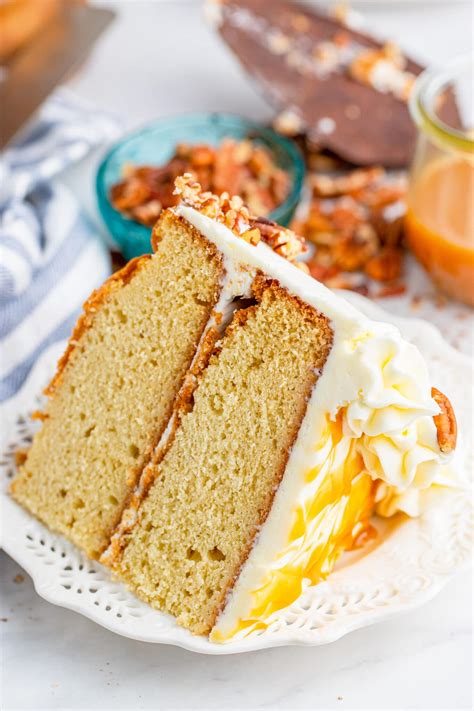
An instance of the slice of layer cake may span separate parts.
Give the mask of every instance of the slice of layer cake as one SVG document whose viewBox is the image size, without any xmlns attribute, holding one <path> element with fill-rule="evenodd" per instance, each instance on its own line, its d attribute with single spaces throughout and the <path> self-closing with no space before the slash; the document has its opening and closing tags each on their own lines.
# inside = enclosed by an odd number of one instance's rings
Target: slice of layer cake
<svg viewBox="0 0 474 711">
<path fill-rule="evenodd" d="M 187 176 L 176 183 L 183 200 L 178 207 L 163 213 L 154 231 L 155 256 L 146 260 L 132 279 L 119 278 L 120 311 L 128 316 L 124 324 L 106 298 L 77 340 L 54 382 L 44 424 L 13 487 L 14 496 L 45 522 L 95 554 L 109 544 L 101 559 L 141 597 L 156 608 L 173 614 L 182 626 L 221 642 L 268 627 L 308 587 L 328 575 L 340 553 L 364 542 L 372 514 L 418 513 L 426 488 L 451 481 L 446 464 L 456 439 L 454 414 L 446 398 L 430 387 L 426 367 L 417 349 L 403 340 L 395 327 L 371 321 L 292 264 L 302 245 L 291 231 L 252 217 L 238 199 L 201 193 Z M 86 402 L 88 419 L 104 434 L 112 424 L 119 433 L 111 445 L 103 435 L 100 449 L 87 450 L 80 424 Z M 130 343 L 124 358 L 93 334 Z M 130 386 L 125 400 L 114 379 L 116 370 Z M 155 350 L 154 367 L 139 367 L 136 362 L 148 363 L 149 340 Z M 89 393 L 110 380 L 109 388 L 98 398 Z M 140 452 L 131 463 L 126 455 L 132 442 Z M 134 284 L 139 304 L 132 309 Z M 70 509 L 78 497 L 85 506 Z M 130 432 L 129 420 L 139 421 Z"/>
<path fill-rule="evenodd" d="M 267 626 L 278 612 L 295 601 L 308 584 L 316 583 L 329 573 L 339 554 L 364 540 L 374 508 L 387 515 L 401 509 L 415 515 L 419 505 L 419 492 L 440 477 L 443 454 L 433 416 L 438 410 L 429 386 L 426 368 L 416 348 L 403 341 L 395 328 L 370 321 L 278 255 L 279 249 L 291 257 L 299 250 L 290 233 L 263 222 L 254 222 L 244 210 L 240 219 L 227 200 L 199 194 L 199 187 L 181 183 L 184 201 L 174 212 L 176 219 L 193 226 L 217 247 L 223 258 L 225 275 L 220 307 L 236 309 L 195 389 L 192 403 L 164 457 L 160 455 L 149 465 L 145 479 L 154 481 L 138 512 L 127 511 L 104 559 L 143 598 L 157 608 L 173 613 L 181 624 L 218 642 Z M 255 245 L 250 243 L 257 228 L 262 239 Z M 256 301 L 247 306 L 236 297 Z M 451 421 L 445 432 L 454 433 Z"/>
<path fill-rule="evenodd" d="M 87 302 L 54 378 L 48 389 L 49 401 L 41 417 L 43 424 L 28 454 L 27 460 L 12 486 L 14 498 L 54 530 L 62 533 L 93 557 L 98 557 L 106 547 L 143 468 L 168 424 L 176 397 L 195 353 L 197 345 L 219 296 L 223 272 L 222 259 L 215 246 L 169 216 L 164 222 L 163 238 L 154 255 L 134 260 L 107 281 Z"/>
</svg>

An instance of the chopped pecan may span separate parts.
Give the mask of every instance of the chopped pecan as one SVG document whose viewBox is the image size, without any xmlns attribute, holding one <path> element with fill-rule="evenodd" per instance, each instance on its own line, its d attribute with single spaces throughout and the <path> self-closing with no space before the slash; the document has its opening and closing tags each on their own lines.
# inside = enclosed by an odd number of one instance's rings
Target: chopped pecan
<svg viewBox="0 0 474 711">
<path fill-rule="evenodd" d="M 397 296 L 404 294 L 406 291 L 406 286 L 401 283 L 397 283 L 393 284 L 388 284 L 384 286 L 376 293 L 374 295 L 375 298 L 383 298 Z"/>
<path fill-rule="evenodd" d="M 175 193 L 180 196 L 182 202 L 191 206 L 206 215 L 224 224 L 238 236 L 251 244 L 256 245 L 262 239 L 277 253 L 292 262 L 301 254 L 306 251 L 304 239 L 296 234 L 291 230 L 280 226 L 274 222 L 262 217 L 256 217 L 252 214 L 239 196 L 230 196 L 226 192 L 218 196 L 208 192 L 202 192 L 199 185 L 189 173 L 177 178 L 175 182 Z"/>
<path fill-rule="evenodd" d="M 277 204 L 283 203 L 288 195 L 289 189 L 289 181 L 287 173 L 283 169 L 278 169 L 273 171 L 270 177 L 270 184 L 271 192 Z M 272 209 L 276 205 L 272 204 Z M 263 214 L 262 212 L 257 214 Z"/>
<path fill-rule="evenodd" d="M 336 233 L 336 229 L 329 216 L 325 215 L 321 212 L 320 205 L 315 202 L 311 207 L 306 223 L 297 226 L 297 222 L 292 225 L 292 229 L 303 234 L 310 241 L 316 245 L 328 245 L 333 243 Z"/>
<path fill-rule="evenodd" d="M 360 278 L 356 284 L 357 291 L 368 291 L 369 277 L 388 283 L 386 288 L 375 295 L 380 296 L 403 292 L 404 285 L 394 282 L 400 276 L 402 255 L 401 248 L 405 207 L 406 179 L 400 174 L 388 176 L 383 169 L 376 166 L 354 169 L 345 164 L 334 162 L 334 157 L 314 152 L 309 153 L 310 167 L 314 172 L 309 181 L 313 193 L 305 219 L 298 218 L 292 225 L 294 230 L 299 232 L 317 248 L 311 260 L 315 277 L 332 287 L 333 276 L 327 276 L 326 271 L 333 266 L 341 271 L 353 274 L 358 273 Z M 343 287 L 354 289 L 353 282 Z"/>
<path fill-rule="evenodd" d="M 366 217 L 362 206 L 349 196 L 346 196 L 337 200 L 333 206 L 330 215 L 331 221 L 336 231 L 342 236 L 351 236 L 360 225 L 366 222 Z"/>
<path fill-rule="evenodd" d="M 185 142 L 181 142 L 175 145 L 175 155 L 180 158 L 185 159 L 189 159 L 191 148 L 190 144 L 189 144 Z"/>
<path fill-rule="evenodd" d="M 189 156 L 192 168 L 207 166 L 211 166 L 215 159 L 216 150 L 211 147 L 207 145 L 196 145 L 191 149 Z"/>
<path fill-rule="evenodd" d="M 384 247 L 380 252 L 369 260 L 365 266 L 365 273 L 371 278 L 377 281 L 393 281 L 399 278 L 401 274 L 402 262 L 402 252 L 398 249 L 390 247 Z"/>
<path fill-rule="evenodd" d="M 149 199 L 150 193 L 149 188 L 141 181 L 135 177 L 131 178 L 113 186 L 110 195 L 112 204 L 118 211 L 126 212 L 136 207 L 141 205 Z"/>
<path fill-rule="evenodd" d="M 329 288 L 336 289 L 343 289 L 353 291 L 361 294 L 365 296 L 369 294 L 368 286 L 357 278 L 351 278 L 353 275 L 340 274 L 340 275 L 326 279 L 325 283 Z"/>
<path fill-rule="evenodd" d="M 124 166 L 123 173 L 124 179 L 111 188 L 110 199 L 115 208 L 127 216 L 149 226 L 154 224 L 161 210 L 178 204 L 174 191 L 174 182 L 178 176 L 189 173 L 201 187 L 201 191 L 219 194 L 226 192 L 241 195 L 245 202 L 255 214 L 267 215 L 286 199 L 290 189 L 290 179 L 286 172 L 278 167 L 267 149 L 248 140 L 236 141 L 232 139 L 224 139 L 218 148 L 205 144 L 191 145 L 183 142 L 176 146 L 175 155 L 164 166 Z M 206 214 L 212 215 L 216 209 L 209 203 L 206 207 Z"/>
<path fill-rule="evenodd" d="M 366 283 L 361 282 L 356 284 L 352 284 L 348 287 L 350 290 L 360 294 L 363 296 L 369 297 L 371 295 L 369 287 Z"/>
<path fill-rule="evenodd" d="M 383 175 L 384 169 L 376 167 L 357 169 L 339 176 L 319 175 L 311 176 L 310 183 L 315 195 L 321 197 L 333 197 L 348 194 L 360 190 L 377 181 Z"/>
<path fill-rule="evenodd" d="M 274 203 L 267 187 L 260 185 L 258 181 L 254 179 L 248 179 L 243 182 L 241 194 L 246 195 L 246 203 L 253 214 L 260 214 L 265 215 L 270 213 L 274 206 Z"/>
<path fill-rule="evenodd" d="M 257 228 L 251 228 L 240 234 L 241 238 L 250 243 L 254 245 L 258 244 L 261 238 L 260 230 Z"/>
<path fill-rule="evenodd" d="M 357 190 L 351 191 L 352 196 L 357 200 L 363 203 L 373 209 L 379 209 L 397 202 L 404 199 L 406 192 L 406 186 L 404 182 L 400 181 L 398 183 L 388 184 L 378 184 L 374 183 Z"/>
<path fill-rule="evenodd" d="M 335 269 L 338 274 L 340 270 L 334 263 L 334 259 L 332 254 L 332 250 L 331 246 L 318 246 L 318 247 L 312 257 L 312 261 L 319 266 L 329 269 Z"/>
<path fill-rule="evenodd" d="M 339 269 L 333 265 L 329 266 L 322 264 L 311 258 L 307 263 L 310 275 L 314 278 L 321 282 L 326 283 L 329 279 L 334 277 L 339 274 Z"/>
<path fill-rule="evenodd" d="M 242 178 L 242 171 L 237 169 L 235 155 L 235 142 L 230 140 L 223 140 L 220 146 L 220 149 L 216 155 L 214 170 L 214 175 L 213 190 L 216 194 L 220 194 L 225 191 L 231 194 L 240 194 Z"/>
<path fill-rule="evenodd" d="M 398 247 L 401 245 L 403 236 L 404 215 L 401 216 L 395 219 L 387 220 L 385 216 L 374 210 L 370 219 L 370 222 L 378 234 L 381 244 L 388 247 Z"/>
<path fill-rule="evenodd" d="M 431 393 L 432 397 L 440 408 L 440 413 L 433 418 L 437 431 L 437 438 L 440 449 L 443 453 L 448 454 L 455 450 L 457 438 L 457 423 L 453 408 L 448 398 L 436 388 L 432 386 Z"/>
<path fill-rule="evenodd" d="M 258 227 L 263 240 L 276 252 L 290 261 L 294 261 L 298 256 L 306 251 L 306 247 L 304 239 L 291 230 L 283 227 L 265 218 L 254 218 L 251 223 L 253 227 Z"/>
<path fill-rule="evenodd" d="M 355 230 L 352 235 L 336 242 L 333 247 L 332 252 L 335 264 L 342 270 L 352 272 L 362 269 L 367 263 L 377 252 L 379 248 L 379 240 L 372 226 L 368 224 L 361 224 Z"/>
<path fill-rule="evenodd" d="M 256 146 L 248 161 L 249 165 L 256 174 L 270 178 L 274 168 L 273 162 L 269 153 L 264 149 L 262 147 Z"/>
</svg>

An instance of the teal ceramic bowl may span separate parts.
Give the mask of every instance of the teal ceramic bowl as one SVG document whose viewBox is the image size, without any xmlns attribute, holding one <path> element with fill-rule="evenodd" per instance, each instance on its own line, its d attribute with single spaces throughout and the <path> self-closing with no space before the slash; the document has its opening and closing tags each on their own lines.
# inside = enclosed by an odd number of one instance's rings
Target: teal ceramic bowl
<svg viewBox="0 0 474 711">
<path fill-rule="evenodd" d="M 149 228 L 123 216 L 109 203 L 110 188 L 121 179 L 123 164 L 146 165 L 160 165 L 170 160 L 178 142 L 219 144 L 226 136 L 239 140 L 246 138 L 263 145 L 269 150 L 276 164 L 287 172 L 292 183 L 289 197 L 268 216 L 280 224 L 287 225 L 291 219 L 300 198 L 305 170 L 302 155 L 294 143 L 260 124 L 235 115 L 216 113 L 191 113 L 163 119 L 125 136 L 107 154 L 99 167 L 96 179 L 96 189 L 99 210 L 111 235 L 127 260 L 151 251 L 150 236 L 152 232 Z"/>
</svg>

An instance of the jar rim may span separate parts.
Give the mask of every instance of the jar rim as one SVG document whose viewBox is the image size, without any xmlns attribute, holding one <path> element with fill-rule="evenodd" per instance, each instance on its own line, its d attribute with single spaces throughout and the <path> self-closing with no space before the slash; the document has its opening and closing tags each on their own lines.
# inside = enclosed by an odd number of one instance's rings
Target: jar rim
<svg viewBox="0 0 474 711">
<path fill-rule="evenodd" d="M 474 136 L 471 130 L 462 130 L 450 126 L 439 118 L 432 109 L 431 103 L 434 98 L 466 69 L 470 72 L 472 79 L 474 63 L 472 55 L 468 54 L 456 58 L 448 63 L 441 69 L 428 69 L 421 73 L 417 79 L 410 97 L 409 104 L 411 116 L 420 129 L 428 133 L 433 138 L 444 145 L 449 146 L 463 152 L 474 153 Z"/>
</svg>

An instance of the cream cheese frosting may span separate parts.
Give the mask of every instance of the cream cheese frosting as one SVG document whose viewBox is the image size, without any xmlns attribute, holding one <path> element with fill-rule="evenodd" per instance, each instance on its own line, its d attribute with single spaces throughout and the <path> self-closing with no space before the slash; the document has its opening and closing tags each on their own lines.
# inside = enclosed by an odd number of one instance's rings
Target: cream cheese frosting
<svg viewBox="0 0 474 711">
<path fill-rule="evenodd" d="M 343 299 L 281 257 L 261 241 L 256 245 L 248 244 L 223 224 L 204 215 L 192 207 L 182 204 L 174 210 L 218 247 L 223 256 L 228 282 L 226 292 L 247 295 L 252 275 L 260 271 L 279 281 L 280 285 L 326 316 L 334 333 L 333 346 L 312 394 L 299 433 L 290 453 L 282 483 L 276 493 L 272 508 L 211 635 L 215 641 L 224 641 L 236 635 L 245 635 L 270 623 L 278 611 L 274 600 L 280 600 L 280 607 L 290 605 L 308 584 L 313 584 L 326 574 L 337 552 L 322 543 L 356 535 L 358 531 L 345 531 L 352 513 L 357 512 L 363 520 L 363 501 L 370 501 L 378 514 L 389 517 L 400 510 L 411 516 L 419 515 L 423 491 L 435 484 L 452 484 L 452 474 L 446 466 L 449 456 L 440 451 L 433 417 L 440 411 L 432 397 L 427 368 L 417 348 L 403 339 L 395 326 L 370 320 Z M 325 481 L 332 481 L 334 498 L 323 501 L 319 492 L 324 491 Z M 304 527 L 294 526 L 298 519 L 304 520 Z M 339 433 L 334 441 L 335 424 Z M 246 275 L 242 283 L 239 273 Z"/>
</svg>

